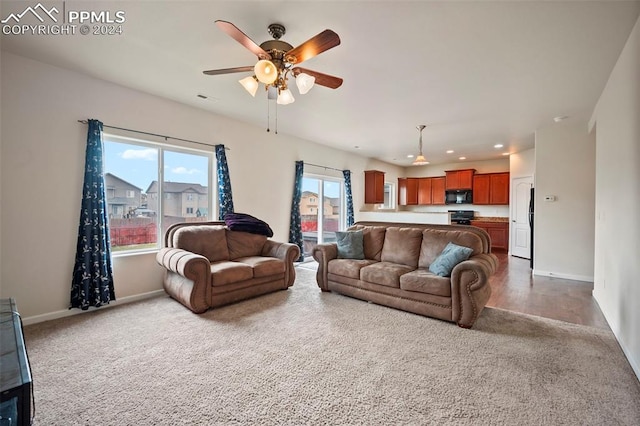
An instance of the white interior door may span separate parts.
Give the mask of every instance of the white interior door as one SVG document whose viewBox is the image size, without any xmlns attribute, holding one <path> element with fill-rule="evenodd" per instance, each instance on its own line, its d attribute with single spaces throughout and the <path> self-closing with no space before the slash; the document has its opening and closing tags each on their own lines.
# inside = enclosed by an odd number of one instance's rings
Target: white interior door
<svg viewBox="0 0 640 426">
<path fill-rule="evenodd" d="M 530 190 L 533 186 L 533 178 L 529 176 L 525 177 L 513 178 L 511 186 L 511 201 L 511 245 L 511 255 L 528 259 L 530 258 L 531 231 L 529 223 L 528 214 L 530 195 Z"/>
</svg>

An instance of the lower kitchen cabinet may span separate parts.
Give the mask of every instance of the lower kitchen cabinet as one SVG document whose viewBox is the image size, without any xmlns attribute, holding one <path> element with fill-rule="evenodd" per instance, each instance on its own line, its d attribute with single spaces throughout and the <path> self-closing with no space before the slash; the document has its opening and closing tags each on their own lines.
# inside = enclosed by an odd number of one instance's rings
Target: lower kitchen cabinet
<svg viewBox="0 0 640 426">
<path fill-rule="evenodd" d="M 507 251 L 509 243 L 509 222 L 477 221 L 473 221 L 471 221 L 471 225 L 484 229 L 489 234 L 491 241 L 491 248 L 501 250 Z"/>
</svg>

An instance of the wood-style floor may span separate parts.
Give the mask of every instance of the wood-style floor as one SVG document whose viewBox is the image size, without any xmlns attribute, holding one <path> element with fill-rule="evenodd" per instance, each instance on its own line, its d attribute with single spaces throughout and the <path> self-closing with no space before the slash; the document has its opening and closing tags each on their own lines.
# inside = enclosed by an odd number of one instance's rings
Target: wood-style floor
<svg viewBox="0 0 640 426">
<path fill-rule="evenodd" d="M 578 324 L 608 329 L 609 327 L 595 300 L 592 296 L 593 283 L 546 277 L 533 276 L 529 267 L 529 260 L 507 255 L 507 253 L 493 252 L 499 259 L 500 265 L 495 275 L 491 279 L 492 294 L 487 304 L 489 306 Z"/>
</svg>

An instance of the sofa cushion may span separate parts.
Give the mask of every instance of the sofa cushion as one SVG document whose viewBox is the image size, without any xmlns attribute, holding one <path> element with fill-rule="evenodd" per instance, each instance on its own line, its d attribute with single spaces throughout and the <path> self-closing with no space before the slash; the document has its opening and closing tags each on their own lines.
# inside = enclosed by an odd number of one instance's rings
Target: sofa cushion
<svg viewBox="0 0 640 426">
<path fill-rule="evenodd" d="M 206 257 L 210 262 L 214 262 L 229 259 L 229 253 L 227 245 L 226 230 L 223 225 L 200 225 L 196 226 L 187 226 L 177 229 L 173 235 L 173 239 L 172 243 L 173 247 L 183 249 Z"/>
<path fill-rule="evenodd" d="M 335 231 L 337 247 L 337 257 L 340 259 L 364 259 L 363 244 L 363 234 L 362 230 L 343 231 Z"/>
<path fill-rule="evenodd" d="M 360 279 L 360 270 L 364 267 L 375 263 L 375 261 L 366 259 L 365 260 L 349 259 L 334 259 L 328 262 L 328 271 L 329 273 L 352 278 L 356 279 Z"/>
<path fill-rule="evenodd" d="M 285 273 L 285 264 L 283 260 L 274 257 L 256 256 L 250 256 L 235 259 L 236 262 L 242 263 L 251 266 L 253 269 L 253 277 L 256 278 L 281 274 Z"/>
<path fill-rule="evenodd" d="M 211 282 L 213 287 L 223 286 L 228 284 L 246 280 L 253 278 L 253 269 L 250 265 L 238 262 L 226 261 L 220 261 L 211 263 Z"/>
<path fill-rule="evenodd" d="M 469 258 L 474 249 L 457 245 L 453 243 L 449 242 L 442 252 L 429 267 L 430 271 L 440 276 L 450 276 L 453 269 L 457 264 Z"/>
<path fill-rule="evenodd" d="M 363 281 L 396 288 L 400 288 L 400 277 L 405 274 L 415 269 L 412 267 L 400 264 L 381 261 L 361 268 L 360 273 L 360 279 Z"/>
<path fill-rule="evenodd" d="M 263 235 L 259 235 L 251 233 L 238 231 L 232 231 L 227 228 L 226 233 L 227 245 L 229 253 L 228 260 L 234 260 L 238 258 L 252 256 L 259 256 L 266 241 L 267 241 L 267 237 Z"/>
<path fill-rule="evenodd" d="M 414 269 L 417 267 L 422 239 L 422 230 L 417 228 L 410 228 L 388 227 L 385 234 L 384 244 L 381 255 L 381 261 L 394 263 L 409 266 Z"/>
<path fill-rule="evenodd" d="M 426 229 L 422 231 L 423 235 L 419 258 L 418 267 L 423 268 L 428 268 L 431 264 L 440 254 L 450 241 L 458 245 L 468 247 L 473 249 L 472 255 L 483 253 L 483 240 L 475 233 L 457 230 L 431 229 Z"/>
<path fill-rule="evenodd" d="M 381 255 L 385 237 L 386 227 L 380 226 L 370 226 L 356 225 L 349 229 L 358 229 L 363 231 L 363 250 L 365 259 L 370 259 L 380 261 L 381 259 Z"/>
<path fill-rule="evenodd" d="M 442 277 L 435 274 L 426 269 L 421 268 L 400 276 L 400 288 L 404 290 L 417 292 L 447 297 L 451 297 L 451 280 L 447 277 Z"/>
</svg>

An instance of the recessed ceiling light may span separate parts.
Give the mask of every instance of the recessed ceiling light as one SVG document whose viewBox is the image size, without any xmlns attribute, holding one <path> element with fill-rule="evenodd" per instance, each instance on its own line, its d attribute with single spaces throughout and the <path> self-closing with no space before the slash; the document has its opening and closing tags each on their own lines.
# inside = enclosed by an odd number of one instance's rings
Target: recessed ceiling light
<svg viewBox="0 0 640 426">
<path fill-rule="evenodd" d="M 446 152 L 447 154 L 451 154 L 454 153 L 454 150 L 447 150 Z"/>
<path fill-rule="evenodd" d="M 558 116 L 553 118 L 554 122 L 558 123 L 570 117 L 566 116 Z"/>
<path fill-rule="evenodd" d="M 407 158 L 414 158 L 414 155 L 413 154 L 409 154 L 408 156 L 407 154 Z"/>
<path fill-rule="evenodd" d="M 357 146 L 354 146 L 355 149 L 359 149 L 361 147 Z"/>
<path fill-rule="evenodd" d="M 466 157 L 462 156 L 463 157 L 459 157 L 459 160 L 466 160 Z"/>
<path fill-rule="evenodd" d="M 507 156 L 511 154 L 509 152 L 505 152 L 501 154 L 504 156 Z"/>
<path fill-rule="evenodd" d="M 501 148 L 505 145 L 501 144 L 496 144 L 495 143 L 494 148 Z"/>
</svg>

